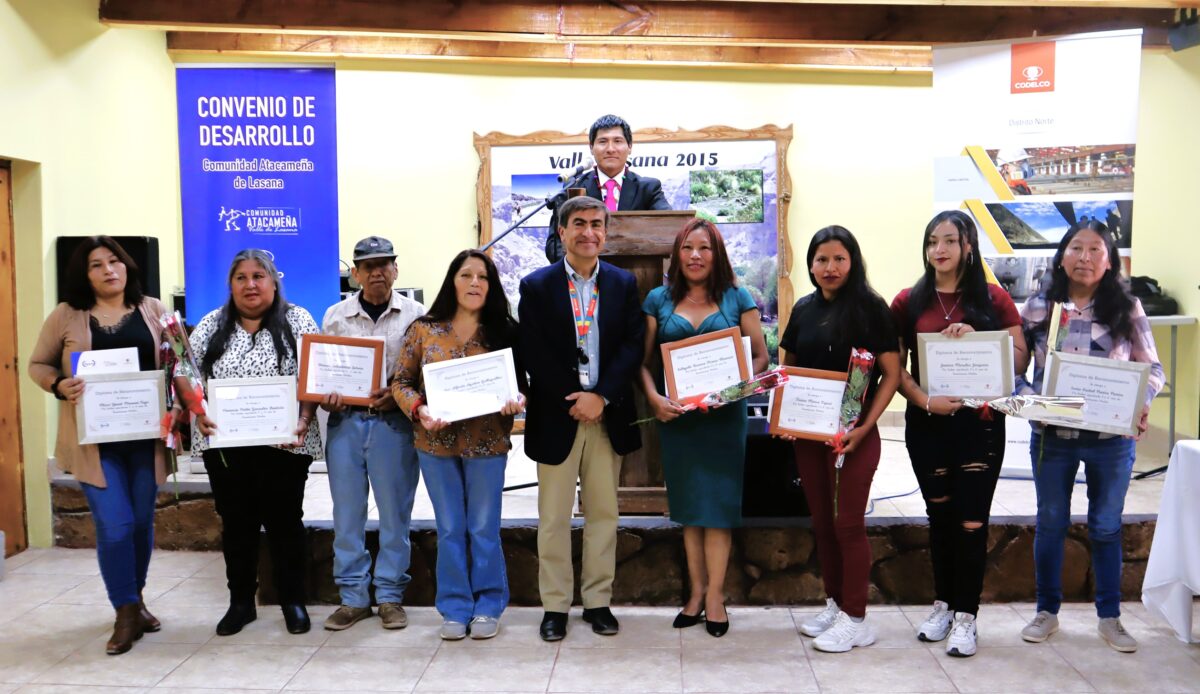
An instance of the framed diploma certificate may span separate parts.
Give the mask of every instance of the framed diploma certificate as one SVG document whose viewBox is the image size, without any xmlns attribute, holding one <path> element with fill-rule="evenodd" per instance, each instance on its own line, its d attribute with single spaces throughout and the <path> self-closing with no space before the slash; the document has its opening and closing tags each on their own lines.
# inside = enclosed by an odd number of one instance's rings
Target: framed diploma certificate
<svg viewBox="0 0 1200 694">
<path fill-rule="evenodd" d="M 838 432 L 841 407 L 847 379 L 847 373 L 794 367 L 783 367 L 788 375 L 788 382 L 773 392 L 769 423 L 769 433 L 790 435 L 798 438 L 821 441 L 831 440 Z"/>
<path fill-rule="evenodd" d="M 917 346 L 922 388 L 931 396 L 995 398 L 1010 396 L 1014 389 L 1014 375 L 1012 335 L 1006 331 L 970 332 L 956 339 L 936 333 L 922 333 L 917 335 Z"/>
<path fill-rule="evenodd" d="M 161 371 L 80 375 L 85 382 L 84 394 L 76 407 L 77 432 L 80 445 L 159 438 L 161 418 L 165 411 L 163 371 Z"/>
<path fill-rule="evenodd" d="M 326 395 L 336 392 L 340 394 L 344 404 L 368 406 L 374 401 L 369 395 L 377 388 L 384 370 L 384 343 L 381 339 L 311 334 L 303 335 L 300 348 L 300 375 L 298 385 L 299 401 L 320 402 Z"/>
<path fill-rule="evenodd" d="M 661 345 L 665 381 L 668 397 L 675 401 L 720 390 L 750 378 L 749 361 L 746 357 L 740 328 L 734 327 Z"/>
<path fill-rule="evenodd" d="M 209 379 L 208 384 L 209 415 L 218 429 L 210 438 L 210 446 L 214 448 L 261 445 L 273 445 L 289 443 L 295 440 L 294 432 L 298 422 L 298 407 L 295 376 L 243 379 Z"/>
<path fill-rule="evenodd" d="M 1043 379 L 1043 395 L 1075 396 L 1084 398 L 1083 419 L 1061 419 L 1051 415 L 1037 416 L 1037 420 L 1050 424 L 1119 435 L 1136 435 L 1145 400 L 1150 368 L 1148 363 L 1101 358 L 1056 351 L 1048 354 Z"/>
<path fill-rule="evenodd" d="M 449 422 L 457 421 L 499 412 L 508 401 L 518 400 L 519 392 L 512 349 L 503 349 L 484 354 L 426 364 L 422 370 L 426 401 L 431 416 Z"/>
</svg>

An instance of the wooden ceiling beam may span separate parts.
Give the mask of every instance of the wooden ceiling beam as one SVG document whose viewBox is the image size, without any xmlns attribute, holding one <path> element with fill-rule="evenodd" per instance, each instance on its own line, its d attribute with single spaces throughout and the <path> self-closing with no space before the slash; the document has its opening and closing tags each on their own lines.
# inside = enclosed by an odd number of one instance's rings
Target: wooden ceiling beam
<svg viewBox="0 0 1200 694">
<path fill-rule="evenodd" d="M 684 45 L 640 42 L 633 44 L 473 40 L 382 36 L 362 36 L 213 32 L 169 32 L 166 38 L 169 52 L 179 55 L 285 56 L 312 59 L 359 58 L 579 65 L 674 66 L 789 69 L 875 73 L 928 73 L 931 69 L 931 51 L 927 48 L 899 46 L 864 47 L 829 45 Z"/>
<path fill-rule="evenodd" d="M 604 2 L 597 0 L 563 0 L 557 3 L 532 0 L 424 0 L 420 2 L 389 0 L 206 0 L 197 3 L 174 0 L 101 0 L 100 19 L 107 23 L 169 30 L 295 32 L 309 34 L 388 33 L 486 36 L 491 34 L 571 41 L 589 38 L 710 39 L 770 41 L 931 44 L 1006 39 L 1137 28 L 1145 30 L 1146 45 L 1166 45 L 1166 29 L 1174 19 L 1174 10 L 1142 7 L 1145 0 L 1135 0 L 1139 7 L 1005 6 L 900 5 L 709 0 L 703 2 L 671 0 Z"/>
</svg>

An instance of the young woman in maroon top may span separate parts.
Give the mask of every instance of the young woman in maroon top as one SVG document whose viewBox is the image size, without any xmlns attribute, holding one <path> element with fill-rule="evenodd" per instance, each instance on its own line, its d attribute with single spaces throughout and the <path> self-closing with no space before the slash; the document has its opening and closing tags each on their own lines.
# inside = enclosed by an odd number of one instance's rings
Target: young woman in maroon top
<svg viewBox="0 0 1200 694">
<path fill-rule="evenodd" d="M 989 419 L 981 417 L 979 410 L 963 409 L 962 400 L 945 396 L 931 396 L 920 387 L 920 365 L 914 350 L 910 369 L 902 374 L 899 390 L 907 400 L 905 438 L 911 461 L 925 500 L 930 524 L 930 546 L 936 597 L 930 617 L 918 629 L 918 639 L 933 642 L 949 638 L 946 649 L 948 655 L 966 657 L 976 653 L 976 618 L 983 583 L 990 508 L 1004 455 L 1005 429 L 1003 416 L 995 412 Z M 1019 364 L 1027 351 L 1019 317 L 1011 297 L 1001 288 L 986 281 L 975 222 L 965 213 L 954 210 L 939 213 L 928 223 L 923 236 L 924 274 L 911 289 L 902 290 L 891 305 L 902 340 L 901 361 L 905 360 L 919 333 L 937 333 L 957 338 L 974 331 L 1006 330 L 1012 334 Z"/>
</svg>

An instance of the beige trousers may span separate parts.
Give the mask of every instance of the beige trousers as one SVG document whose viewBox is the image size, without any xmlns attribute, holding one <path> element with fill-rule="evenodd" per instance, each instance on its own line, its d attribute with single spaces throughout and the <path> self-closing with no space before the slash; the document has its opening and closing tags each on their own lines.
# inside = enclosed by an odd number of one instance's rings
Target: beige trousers
<svg viewBox="0 0 1200 694">
<path fill-rule="evenodd" d="M 571 525 L 577 479 L 584 511 L 581 586 L 582 603 L 585 608 L 607 607 L 610 603 L 615 572 L 618 517 L 617 492 L 622 458 L 613 451 L 604 423 L 578 424 L 573 447 L 565 460 L 559 465 L 538 464 L 539 510 L 538 546 L 539 560 L 539 586 L 543 609 L 554 612 L 568 612 L 574 593 L 571 542 Z"/>
</svg>

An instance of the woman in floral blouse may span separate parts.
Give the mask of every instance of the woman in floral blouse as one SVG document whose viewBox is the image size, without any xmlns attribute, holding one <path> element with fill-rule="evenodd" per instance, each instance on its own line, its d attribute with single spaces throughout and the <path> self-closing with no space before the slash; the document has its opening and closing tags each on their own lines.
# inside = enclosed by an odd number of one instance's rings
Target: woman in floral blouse
<svg viewBox="0 0 1200 694">
<path fill-rule="evenodd" d="M 442 639 L 491 638 L 499 631 L 499 618 L 510 598 L 500 537 L 501 498 L 514 414 L 524 411 L 524 396 L 505 404 L 499 412 L 450 423 L 434 418 L 425 402 L 422 368 L 427 364 L 515 347 L 517 323 L 511 316 L 496 267 L 486 254 L 468 249 L 453 258 L 441 288 L 428 313 L 410 325 L 400 353 L 392 389 L 400 408 L 412 419 L 419 463 L 435 512 L 438 541 L 436 606 L 443 618 Z M 516 372 L 524 390 L 524 373 L 518 360 Z"/>
<path fill-rule="evenodd" d="M 289 633 L 306 633 L 312 625 L 305 607 L 304 572 L 306 537 L 302 520 L 304 490 L 310 464 L 323 451 L 314 415 L 316 403 L 300 403 L 294 444 L 279 446 L 244 446 L 210 449 L 207 438 L 217 431 L 217 425 L 205 414 L 197 416 L 192 431 L 192 455 L 202 455 L 223 527 L 222 540 L 231 605 L 215 630 L 220 637 L 235 634 L 256 617 L 257 568 L 261 529 L 265 527 L 279 601 Z M 258 249 L 246 249 L 235 255 L 229 271 L 230 298 L 224 306 L 204 316 L 189 337 L 204 379 L 253 378 L 297 375 L 297 339 L 319 330 L 309 311 L 285 300 L 279 273 L 269 253 Z M 186 392 L 187 382 L 177 380 L 179 392 Z"/>
</svg>

